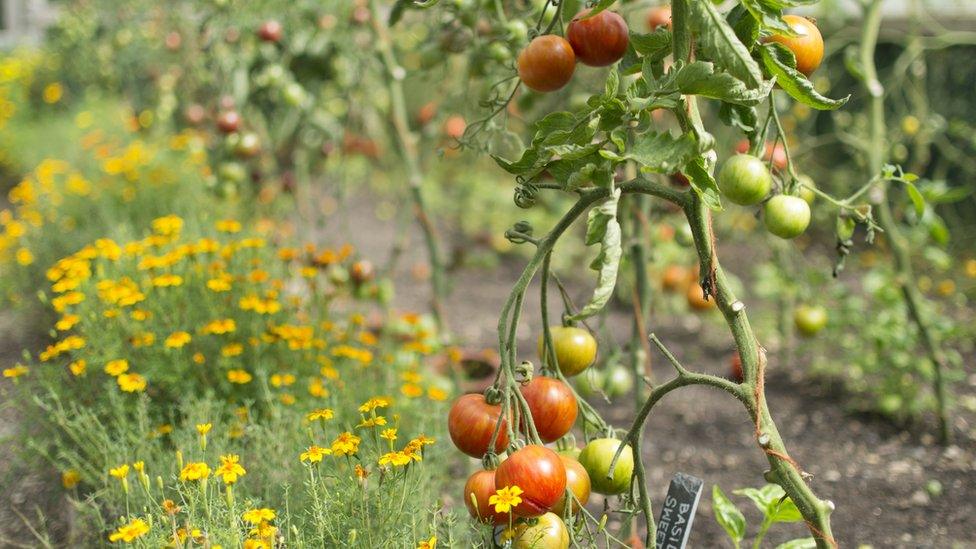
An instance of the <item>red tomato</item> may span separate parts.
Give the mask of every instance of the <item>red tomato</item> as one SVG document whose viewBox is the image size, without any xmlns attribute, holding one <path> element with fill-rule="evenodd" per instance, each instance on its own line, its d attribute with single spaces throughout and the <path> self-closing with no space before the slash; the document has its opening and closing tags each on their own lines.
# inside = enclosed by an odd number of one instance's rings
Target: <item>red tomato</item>
<svg viewBox="0 0 976 549">
<path fill-rule="evenodd" d="M 798 36 L 790 36 L 774 34 L 766 39 L 767 42 L 777 42 L 785 46 L 792 51 L 796 59 L 796 69 L 807 77 L 819 67 L 824 55 L 824 44 L 822 36 L 818 28 L 810 19 L 797 15 L 784 15 L 783 19 Z"/>
<path fill-rule="evenodd" d="M 591 484 L 589 476 L 584 467 L 577 460 L 560 453 L 560 457 L 566 470 L 567 482 L 567 486 L 571 492 L 575 495 L 575 499 L 573 499 L 571 508 L 573 513 L 579 512 L 581 505 L 585 505 L 589 499 L 591 491 Z M 552 508 L 552 512 L 559 516 L 563 516 L 566 504 L 571 500 L 568 494 Z"/>
<path fill-rule="evenodd" d="M 586 17 L 591 10 L 586 8 L 577 14 L 570 23 L 567 29 L 566 35 L 577 58 L 584 64 L 591 66 L 608 66 L 620 60 L 625 54 L 629 41 L 628 27 L 623 18 L 617 13 L 605 10 L 592 17 Z"/>
<path fill-rule="evenodd" d="M 496 486 L 503 487 L 518 486 L 522 491 L 520 497 L 522 501 L 514 510 L 514 515 L 522 517 L 536 517 L 544 514 L 562 499 L 567 485 L 567 476 L 565 467 L 558 454 L 548 448 L 538 445 L 528 445 L 518 450 L 502 462 L 496 472 Z"/>
<path fill-rule="evenodd" d="M 496 493 L 495 470 L 480 470 L 471 475 L 464 486 L 464 501 L 471 516 L 480 522 L 498 524 L 509 524 L 510 513 L 496 513 L 493 506 L 489 504 L 489 498 Z"/>
<path fill-rule="evenodd" d="M 648 30 L 653 31 L 662 26 L 671 27 L 671 8 L 667 5 L 651 8 L 648 12 L 646 19 L 646 23 Z"/>
<path fill-rule="evenodd" d="M 259 27 L 257 32 L 258 36 L 262 41 L 276 43 L 282 38 L 283 30 L 282 24 L 276 20 L 269 20 L 262 23 Z"/>
<path fill-rule="evenodd" d="M 677 292 L 684 291 L 690 283 L 692 278 L 692 272 L 688 269 L 679 265 L 670 265 L 665 268 L 662 277 L 662 285 L 665 290 L 673 292 Z"/>
<path fill-rule="evenodd" d="M 704 296 L 704 292 L 701 286 L 695 282 L 689 285 L 686 294 L 687 302 L 692 309 L 702 311 L 711 309 L 715 307 L 715 300 L 714 296 L 711 296 L 706 300 Z"/>
<path fill-rule="evenodd" d="M 466 122 L 463 116 L 457 115 L 448 117 L 443 126 L 444 134 L 448 137 L 454 139 L 459 139 L 463 136 L 466 129 Z"/>
<path fill-rule="evenodd" d="M 543 442 L 551 442 L 560 438 L 570 430 L 575 422 L 578 412 L 578 404 L 571 390 L 567 384 L 558 379 L 542 376 L 537 376 L 520 389 L 528 404 L 537 431 Z"/>
<path fill-rule="evenodd" d="M 574 73 L 576 57 L 572 47 L 564 38 L 554 35 L 543 35 L 535 38 L 520 53 L 518 57 L 518 74 L 525 85 L 531 89 L 541 92 L 550 92 L 560 89 L 568 83 Z"/>
<path fill-rule="evenodd" d="M 497 405 L 491 405 L 486 402 L 484 396 L 480 394 L 466 394 L 457 399 L 450 410 L 448 420 L 448 427 L 451 438 L 457 448 L 464 453 L 472 457 L 481 458 L 487 453 L 493 432 L 501 414 L 501 407 Z M 506 422 L 503 421 L 498 434 L 494 449 L 496 453 L 504 450 L 508 444 Z"/>
<path fill-rule="evenodd" d="M 227 110 L 220 113 L 216 121 L 219 130 L 224 133 L 234 133 L 240 128 L 241 122 L 241 117 L 235 110 Z"/>
</svg>

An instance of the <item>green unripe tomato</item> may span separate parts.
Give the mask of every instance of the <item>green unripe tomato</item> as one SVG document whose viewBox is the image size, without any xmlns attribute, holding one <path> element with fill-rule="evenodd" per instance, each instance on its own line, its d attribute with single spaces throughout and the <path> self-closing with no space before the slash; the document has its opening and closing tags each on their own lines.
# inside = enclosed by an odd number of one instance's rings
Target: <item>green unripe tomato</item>
<svg viewBox="0 0 976 549">
<path fill-rule="evenodd" d="M 302 105 L 306 99 L 306 93 L 304 89 L 299 83 L 291 82 L 282 89 L 282 97 L 289 106 L 297 107 Z"/>
<path fill-rule="evenodd" d="M 810 223 L 811 213 L 809 204 L 800 197 L 785 195 L 776 195 L 765 204 L 764 211 L 764 223 L 767 230 L 771 233 L 785 239 L 792 239 L 803 233 Z"/>
<path fill-rule="evenodd" d="M 244 166 L 236 162 L 224 162 L 218 168 L 218 176 L 221 181 L 237 184 L 244 182 L 247 177 L 247 172 Z"/>
<path fill-rule="evenodd" d="M 824 328 L 828 321 L 828 314 L 825 308 L 821 306 L 801 305 L 794 310 L 794 321 L 798 332 L 805 336 L 814 336 Z"/>
<path fill-rule="evenodd" d="M 816 193 L 812 190 L 817 188 L 812 178 L 806 175 L 801 175 L 797 178 L 800 185 L 798 192 L 798 195 L 811 206 L 812 206 L 816 198 Z"/>
<path fill-rule="evenodd" d="M 607 478 L 611 463 L 618 447 L 623 443 L 619 440 L 609 438 L 593 439 L 582 451 L 579 456 L 579 460 L 589 475 L 592 485 L 592 491 L 606 495 L 614 495 L 626 492 L 630 485 L 634 467 L 632 448 L 627 444 L 619 456 L 612 478 Z"/>
<path fill-rule="evenodd" d="M 591 368 L 575 378 L 575 384 L 577 392 L 584 397 L 591 397 L 603 390 L 605 379 L 605 374 L 600 370 L 595 368 Z"/>
<path fill-rule="evenodd" d="M 597 352 L 597 343 L 594 337 L 585 329 L 574 327 L 555 326 L 550 329 L 557 364 L 563 374 L 568 377 L 574 376 L 584 371 L 594 362 Z M 540 334 L 538 346 L 539 357 L 544 357 L 544 335 Z"/>
<path fill-rule="evenodd" d="M 495 61 L 502 64 L 509 62 L 512 58 L 511 50 L 504 44 L 500 42 L 493 42 L 488 49 L 488 55 Z"/>
<path fill-rule="evenodd" d="M 634 384 L 634 377 L 629 369 L 621 365 L 617 365 L 610 369 L 604 384 L 604 390 L 608 397 L 614 398 L 628 394 L 633 390 Z"/>
<path fill-rule="evenodd" d="M 509 39 L 517 45 L 521 45 L 527 42 L 528 36 L 528 28 L 525 22 L 517 19 L 512 19 L 505 26 Z"/>
<path fill-rule="evenodd" d="M 260 152 L 261 146 L 259 137 L 254 132 L 247 132 L 240 134 L 235 145 L 234 151 L 237 156 L 244 158 L 250 158 L 255 156 Z"/>
<path fill-rule="evenodd" d="M 719 174 L 717 183 L 721 192 L 732 202 L 741 205 L 748 206 L 757 204 L 763 200 L 769 192 L 773 182 L 772 177 L 762 160 L 749 154 L 737 154 L 726 161 Z"/>
</svg>

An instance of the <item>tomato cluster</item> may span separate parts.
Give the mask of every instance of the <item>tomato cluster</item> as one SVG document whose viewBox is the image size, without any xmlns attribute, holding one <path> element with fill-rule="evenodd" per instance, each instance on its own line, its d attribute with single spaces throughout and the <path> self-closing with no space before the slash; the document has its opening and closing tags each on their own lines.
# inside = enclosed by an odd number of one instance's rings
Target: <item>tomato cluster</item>
<svg viewBox="0 0 976 549">
<path fill-rule="evenodd" d="M 584 9 L 573 18 L 567 28 L 566 38 L 550 34 L 536 37 L 518 55 L 518 76 L 527 87 L 540 92 L 551 92 L 564 87 L 574 75 L 576 60 L 586 65 L 597 67 L 608 66 L 620 60 L 625 54 L 629 41 L 628 26 L 619 14 L 606 10 L 590 16 L 590 9 Z"/>
</svg>

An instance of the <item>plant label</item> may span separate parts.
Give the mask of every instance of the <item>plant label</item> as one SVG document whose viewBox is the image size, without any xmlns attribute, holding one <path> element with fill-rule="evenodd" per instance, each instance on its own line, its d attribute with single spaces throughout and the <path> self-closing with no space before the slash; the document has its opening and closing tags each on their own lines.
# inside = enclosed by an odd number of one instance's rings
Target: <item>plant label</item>
<svg viewBox="0 0 976 549">
<path fill-rule="evenodd" d="M 691 528 L 703 488 L 703 481 L 696 477 L 682 473 L 676 473 L 670 484 L 657 526 L 656 545 L 657 549 L 682 549 L 686 547 Z"/>
</svg>

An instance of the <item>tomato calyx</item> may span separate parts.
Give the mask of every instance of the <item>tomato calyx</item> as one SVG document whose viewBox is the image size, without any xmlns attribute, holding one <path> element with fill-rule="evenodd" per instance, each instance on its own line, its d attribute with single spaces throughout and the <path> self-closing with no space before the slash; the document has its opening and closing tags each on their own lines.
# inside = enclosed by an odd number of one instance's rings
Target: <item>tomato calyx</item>
<svg viewBox="0 0 976 549">
<path fill-rule="evenodd" d="M 485 400 L 487 404 L 493 405 L 497 405 L 501 403 L 503 394 L 501 390 L 497 386 L 492 385 L 485 389 L 484 393 Z"/>
</svg>

